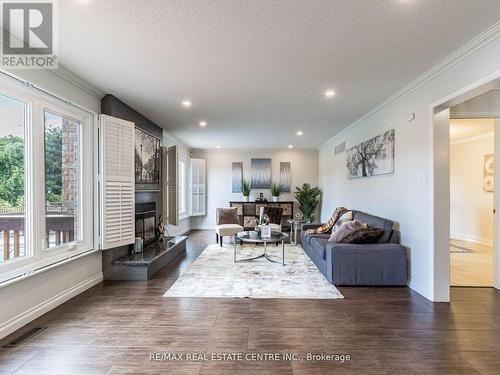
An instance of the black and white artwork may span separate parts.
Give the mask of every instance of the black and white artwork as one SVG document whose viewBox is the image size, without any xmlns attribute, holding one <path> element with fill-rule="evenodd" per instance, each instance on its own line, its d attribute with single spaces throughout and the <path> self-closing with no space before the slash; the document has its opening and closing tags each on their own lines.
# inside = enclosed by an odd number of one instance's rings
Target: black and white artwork
<svg viewBox="0 0 500 375">
<path fill-rule="evenodd" d="M 271 189 L 271 180 L 272 176 L 271 165 L 271 159 L 260 158 L 251 159 L 251 187 L 254 189 Z"/>
<path fill-rule="evenodd" d="M 347 173 L 349 179 L 390 174 L 394 173 L 395 134 L 394 128 L 382 134 L 361 143 L 347 150 Z"/>
<path fill-rule="evenodd" d="M 284 193 L 290 193 L 291 191 L 291 163 L 289 162 L 280 162 L 280 183 L 282 190 L 280 190 Z"/>
<path fill-rule="evenodd" d="M 160 173 L 161 163 L 160 159 L 161 155 L 160 139 L 136 127 L 135 130 L 135 181 L 137 190 L 160 190 Z"/>
<path fill-rule="evenodd" d="M 243 177 L 243 163 L 241 162 L 233 162 L 232 165 L 232 192 L 235 193 L 240 193 L 242 192 L 241 188 L 241 184 Z"/>
</svg>

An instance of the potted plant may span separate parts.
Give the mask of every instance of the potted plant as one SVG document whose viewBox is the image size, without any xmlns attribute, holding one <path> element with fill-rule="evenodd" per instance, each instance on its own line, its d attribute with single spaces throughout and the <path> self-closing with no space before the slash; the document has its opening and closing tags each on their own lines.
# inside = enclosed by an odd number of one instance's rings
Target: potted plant
<svg viewBox="0 0 500 375">
<path fill-rule="evenodd" d="M 273 202 L 277 202 L 279 201 L 279 197 L 281 193 L 282 189 L 282 187 L 280 183 L 273 182 L 271 185 L 271 192 L 273 200 Z"/>
<path fill-rule="evenodd" d="M 241 189 L 244 201 L 247 202 L 249 201 L 249 197 L 251 189 L 251 185 L 249 181 L 244 179 L 242 179 L 241 184 Z"/>
<path fill-rule="evenodd" d="M 315 212 L 317 207 L 319 203 L 319 198 L 321 194 L 321 190 L 317 187 L 313 187 L 309 184 L 305 183 L 300 188 L 296 186 L 295 197 L 298 202 L 299 206 L 299 210 L 303 213 L 305 221 L 309 222 L 313 222 L 315 218 Z"/>
</svg>

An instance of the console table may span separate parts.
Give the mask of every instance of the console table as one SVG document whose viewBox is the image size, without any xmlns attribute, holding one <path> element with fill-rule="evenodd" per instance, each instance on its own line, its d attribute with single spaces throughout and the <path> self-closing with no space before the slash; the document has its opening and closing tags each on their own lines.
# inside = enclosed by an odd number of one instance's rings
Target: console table
<svg viewBox="0 0 500 375">
<path fill-rule="evenodd" d="M 255 227 L 255 219 L 259 219 L 260 207 L 279 207 L 283 208 L 282 227 L 283 232 L 292 230 L 287 220 L 293 219 L 294 211 L 294 201 L 266 202 L 253 202 L 233 201 L 229 201 L 230 207 L 237 208 L 240 223 L 244 228 L 246 230 L 253 230 Z"/>
</svg>

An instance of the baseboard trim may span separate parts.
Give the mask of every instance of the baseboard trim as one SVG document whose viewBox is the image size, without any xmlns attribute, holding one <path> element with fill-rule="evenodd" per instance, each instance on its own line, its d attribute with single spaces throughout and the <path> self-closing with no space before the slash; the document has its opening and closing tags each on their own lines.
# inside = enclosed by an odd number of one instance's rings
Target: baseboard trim
<svg viewBox="0 0 500 375">
<path fill-rule="evenodd" d="M 103 274 L 100 273 L 79 283 L 35 306 L 19 315 L 0 325 L 0 340 L 37 318 L 46 313 L 79 294 L 103 281 Z"/>
<path fill-rule="evenodd" d="M 410 279 L 408 279 L 408 281 L 407 286 L 411 289 L 419 294 L 425 298 L 431 301 L 432 301 L 431 297 L 430 299 L 425 289 L 421 287 Z"/>
</svg>

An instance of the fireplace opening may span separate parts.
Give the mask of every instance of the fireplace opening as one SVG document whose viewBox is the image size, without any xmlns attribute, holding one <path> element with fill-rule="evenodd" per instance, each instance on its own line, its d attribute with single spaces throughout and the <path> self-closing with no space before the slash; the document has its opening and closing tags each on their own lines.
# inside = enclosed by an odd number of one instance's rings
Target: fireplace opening
<svg viewBox="0 0 500 375">
<path fill-rule="evenodd" d="M 135 229 L 136 237 L 140 237 L 143 239 L 144 247 L 154 243 L 155 239 L 156 219 L 156 204 L 153 202 L 149 203 L 140 203 L 136 204 Z"/>
</svg>

